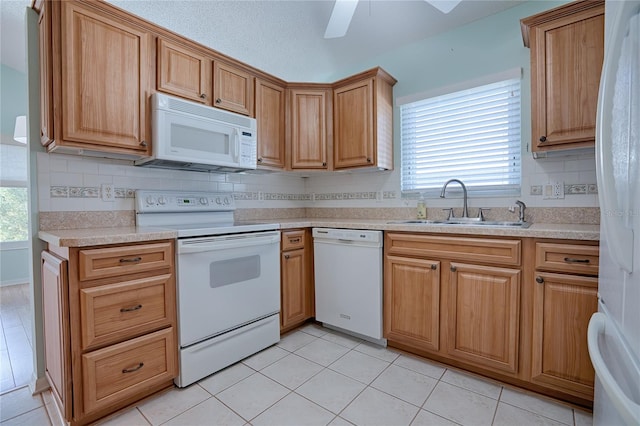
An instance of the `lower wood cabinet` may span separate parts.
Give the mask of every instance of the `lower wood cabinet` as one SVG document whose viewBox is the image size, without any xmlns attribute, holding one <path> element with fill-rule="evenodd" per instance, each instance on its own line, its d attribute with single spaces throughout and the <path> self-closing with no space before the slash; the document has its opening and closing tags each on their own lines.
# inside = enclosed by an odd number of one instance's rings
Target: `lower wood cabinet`
<svg viewBox="0 0 640 426">
<path fill-rule="evenodd" d="M 315 297 L 313 283 L 313 254 L 310 233 L 306 228 L 299 230 L 288 230 L 282 232 L 281 271 L 281 332 L 285 332 L 299 325 L 314 316 L 314 301 Z"/>
<path fill-rule="evenodd" d="M 384 335 L 389 345 L 538 392 L 590 407 L 593 400 L 593 370 L 588 353 L 586 336 L 589 318 L 597 309 L 597 284 L 598 246 L 596 242 L 549 240 L 536 240 L 532 238 L 498 238 L 455 236 L 386 232 L 384 247 Z"/>
<path fill-rule="evenodd" d="M 588 399 L 593 399 L 595 373 L 589 356 L 587 344 L 587 330 L 590 317 L 597 311 L 598 263 L 598 246 L 541 242 L 536 243 L 536 266 L 533 302 L 532 368 L 531 380 L 535 383 Z"/>
<path fill-rule="evenodd" d="M 385 338 L 415 346 L 428 350 L 438 351 L 440 347 L 440 278 L 441 272 L 440 261 L 427 259 L 416 259 L 390 255 L 386 257 L 384 273 L 384 322 Z"/>
<path fill-rule="evenodd" d="M 43 316 L 45 340 L 45 370 L 55 399 L 66 421 L 73 425 L 88 424 L 129 405 L 155 392 L 173 385 L 173 379 L 178 374 L 176 324 L 176 296 L 173 240 L 137 244 L 72 248 L 50 246 L 42 254 Z"/>
<path fill-rule="evenodd" d="M 450 262 L 448 313 L 447 353 L 451 356 L 480 365 L 516 374 L 518 368 L 520 301 L 521 271 L 517 269 Z"/>
</svg>

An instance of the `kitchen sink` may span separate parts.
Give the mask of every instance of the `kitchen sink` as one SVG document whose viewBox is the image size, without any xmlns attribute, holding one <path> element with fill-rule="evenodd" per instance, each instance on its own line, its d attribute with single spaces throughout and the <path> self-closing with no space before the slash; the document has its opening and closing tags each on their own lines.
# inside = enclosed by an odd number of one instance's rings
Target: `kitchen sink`
<svg viewBox="0 0 640 426">
<path fill-rule="evenodd" d="M 472 226 L 504 227 L 519 228 L 523 229 L 531 226 L 531 222 L 509 221 L 472 221 L 451 219 L 453 220 L 408 220 L 387 222 L 390 224 L 424 225 L 449 225 Z"/>
</svg>

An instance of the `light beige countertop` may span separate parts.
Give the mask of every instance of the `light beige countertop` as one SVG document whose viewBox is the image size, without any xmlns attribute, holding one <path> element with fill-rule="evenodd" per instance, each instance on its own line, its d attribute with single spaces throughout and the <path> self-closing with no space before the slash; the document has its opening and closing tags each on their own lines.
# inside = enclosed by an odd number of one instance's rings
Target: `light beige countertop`
<svg viewBox="0 0 640 426">
<path fill-rule="evenodd" d="M 294 219 L 274 219 L 261 222 L 270 222 L 279 223 L 282 230 L 297 228 L 318 227 L 362 229 L 424 233 L 493 236 L 549 238 L 595 241 L 599 241 L 599 225 L 571 224 L 555 224 L 535 223 L 526 229 L 507 227 L 428 224 L 407 224 L 391 223 L 387 220 L 345 219 L 296 218 Z M 40 239 L 50 244 L 62 247 L 82 247 L 98 245 L 130 243 L 177 238 L 177 231 L 159 228 L 116 227 L 114 228 L 96 228 L 40 231 L 38 235 Z"/>
</svg>

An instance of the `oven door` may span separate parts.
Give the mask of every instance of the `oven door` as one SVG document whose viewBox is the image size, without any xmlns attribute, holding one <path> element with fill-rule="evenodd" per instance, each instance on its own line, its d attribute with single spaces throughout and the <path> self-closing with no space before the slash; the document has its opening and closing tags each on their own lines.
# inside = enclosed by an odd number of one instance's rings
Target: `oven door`
<svg viewBox="0 0 640 426">
<path fill-rule="evenodd" d="M 186 239 L 178 241 L 178 319 L 180 347 L 183 348 L 198 342 L 234 329 L 246 324 L 279 312 L 280 308 L 280 266 L 279 255 L 280 231 L 265 232 Z"/>
</svg>

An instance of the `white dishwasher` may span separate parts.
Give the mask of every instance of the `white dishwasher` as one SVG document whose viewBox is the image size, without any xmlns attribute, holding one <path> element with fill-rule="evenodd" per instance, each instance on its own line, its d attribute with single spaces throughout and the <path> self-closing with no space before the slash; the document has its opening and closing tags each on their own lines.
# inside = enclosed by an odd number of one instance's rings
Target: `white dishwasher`
<svg viewBox="0 0 640 426">
<path fill-rule="evenodd" d="M 314 246 L 314 260 L 316 319 L 326 325 L 335 327 L 371 339 L 379 343 L 386 344 L 382 339 L 382 252 L 383 242 L 382 231 L 322 228 L 313 228 Z"/>
</svg>

